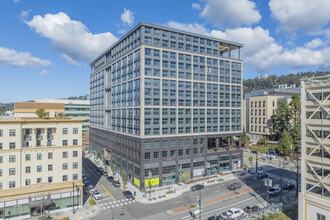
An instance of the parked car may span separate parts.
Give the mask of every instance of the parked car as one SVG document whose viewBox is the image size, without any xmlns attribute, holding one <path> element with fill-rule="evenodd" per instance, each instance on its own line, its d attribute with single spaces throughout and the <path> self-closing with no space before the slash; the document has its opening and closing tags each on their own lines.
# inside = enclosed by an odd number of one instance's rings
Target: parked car
<svg viewBox="0 0 330 220">
<path fill-rule="evenodd" d="M 107 180 L 112 183 L 114 179 L 113 176 L 107 176 Z"/>
<path fill-rule="evenodd" d="M 120 187 L 121 185 L 119 181 L 115 181 L 114 179 L 113 184 L 115 187 Z"/>
<path fill-rule="evenodd" d="M 210 220 L 221 220 L 220 214 L 219 216 L 214 215 L 216 216 L 211 216 L 207 219 Z"/>
<path fill-rule="evenodd" d="M 103 171 L 102 174 L 104 176 L 108 176 L 108 173 L 105 171 Z"/>
<path fill-rule="evenodd" d="M 102 199 L 103 197 L 99 191 L 97 190 L 93 190 L 92 197 L 96 200 Z"/>
<path fill-rule="evenodd" d="M 241 209 L 239 208 L 232 208 L 228 210 L 226 214 L 231 218 L 229 219 L 233 219 L 241 217 L 244 213 L 245 212 Z"/>
<path fill-rule="evenodd" d="M 96 168 L 98 172 L 102 173 L 104 171 L 103 167 L 98 167 Z"/>
<path fill-rule="evenodd" d="M 290 190 L 295 188 L 295 185 L 288 183 L 290 184 L 284 184 L 283 187 L 284 190 Z"/>
<path fill-rule="evenodd" d="M 256 170 L 253 168 L 251 168 L 251 170 L 250 168 L 248 172 L 251 174 L 256 174 Z"/>
<path fill-rule="evenodd" d="M 269 195 L 274 195 L 274 196 L 280 193 L 281 191 L 281 189 L 279 188 L 273 188 L 273 187 L 268 190 Z"/>
<path fill-rule="evenodd" d="M 198 185 L 195 185 L 191 187 L 191 191 L 196 191 L 204 189 L 204 185 L 200 184 L 196 184 Z"/>
<path fill-rule="evenodd" d="M 228 217 L 227 212 L 224 212 L 218 216 L 220 220 L 228 220 L 229 219 L 229 215 Z"/>
<path fill-rule="evenodd" d="M 268 176 L 268 174 L 264 172 L 259 172 L 257 176 L 257 177 L 261 179 L 262 178 L 267 178 Z"/>
<path fill-rule="evenodd" d="M 123 191 L 123 195 L 128 199 L 135 199 L 131 191 Z"/>
<path fill-rule="evenodd" d="M 91 184 L 90 181 L 86 180 L 84 183 L 85 187 L 89 187 L 87 186 Z"/>
<path fill-rule="evenodd" d="M 95 187 L 91 184 L 90 184 L 86 187 L 90 190 L 94 188 Z"/>
<path fill-rule="evenodd" d="M 252 213 L 258 211 L 260 208 L 258 206 L 254 205 L 255 206 L 250 207 L 252 206 L 248 206 L 243 209 L 244 211 L 244 212 L 248 213 Z"/>
<path fill-rule="evenodd" d="M 241 188 L 241 184 L 239 182 L 235 182 L 231 184 L 228 186 L 229 191 L 230 190 L 235 190 Z"/>
<path fill-rule="evenodd" d="M 280 184 L 276 184 L 272 186 L 272 188 L 276 188 L 281 189 L 281 188 Z"/>
</svg>

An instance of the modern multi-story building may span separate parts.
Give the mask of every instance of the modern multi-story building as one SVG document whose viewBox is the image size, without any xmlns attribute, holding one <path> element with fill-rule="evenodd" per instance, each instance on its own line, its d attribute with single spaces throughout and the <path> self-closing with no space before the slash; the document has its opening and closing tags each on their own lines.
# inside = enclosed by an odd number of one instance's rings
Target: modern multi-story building
<svg viewBox="0 0 330 220">
<path fill-rule="evenodd" d="M 34 216 L 43 213 L 47 210 L 59 209 L 82 204 L 82 137 L 82 120 L 60 119 L 25 119 L 23 120 L 0 120 L 0 218 L 5 218 L 26 215 Z"/>
<path fill-rule="evenodd" d="M 83 134 L 83 145 L 89 145 L 89 127 L 90 121 L 89 117 L 90 111 L 90 103 L 89 99 L 85 100 L 71 99 L 55 99 L 47 98 L 45 99 L 36 99 L 35 102 L 38 103 L 63 103 L 64 105 L 64 112 L 63 112 L 65 116 L 74 119 L 84 119 L 84 121 L 82 125 Z"/>
<path fill-rule="evenodd" d="M 302 104 L 301 102 L 302 109 L 301 114 L 302 126 L 301 135 L 301 192 L 299 195 L 299 220 L 307 220 L 311 219 L 324 220 L 329 218 L 330 214 L 330 139 L 329 141 L 330 133 L 330 76 L 325 76 L 306 79 L 302 80 L 301 96 Z"/>
<path fill-rule="evenodd" d="M 238 137 L 236 146 L 240 146 L 240 137 L 242 133 L 242 61 L 240 57 L 240 44 L 152 24 L 140 23 L 115 44 L 104 52 L 91 63 L 90 90 L 91 109 L 90 120 L 90 146 L 117 167 L 117 170 L 124 171 L 131 182 L 138 188 L 145 188 L 150 182 L 152 186 L 161 186 L 172 182 L 187 181 L 210 174 L 237 170 L 242 167 L 242 151 L 237 147 L 232 149 L 231 144 L 234 136 Z"/>
<path fill-rule="evenodd" d="M 273 121 L 271 117 L 275 112 L 282 102 L 289 104 L 291 101 L 292 95 L 300 95 L 300 88 L 290 88 L 259 90 L 253 91 L 250 93 L 245 94 L 245 98 L 244 98 L 246 102 L 245 107 L 246 111 L 242 113 L 247 115 L 245 115 L 245 119 L 246 131 L 249 135 L 252 141 L 258 141 L 261 137 L 266 136 L 270 139 L 272 139 L 272 135 L 274 135 L 273 128 Z"/>
</svg>

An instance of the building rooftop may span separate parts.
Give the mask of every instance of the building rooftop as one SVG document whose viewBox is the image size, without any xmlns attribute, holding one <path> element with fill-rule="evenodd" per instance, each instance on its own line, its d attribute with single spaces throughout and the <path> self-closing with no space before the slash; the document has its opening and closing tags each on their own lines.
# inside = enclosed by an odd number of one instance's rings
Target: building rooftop
<svg viewBox="0 0 330 220">
<path fill-rule="evenodd" d="M 15 123 L 63 123 L 74 122 L 72 123 L 78 122 L 82 122 L 86 120 L 84 119 L 80 119 L 62 118 L 48 118 L 44 119 L 36 118 L 32 118 L 30 119 L 16 119 L 0 120 L 0 124 Z"/>
<path fill-rule="evenodd" d="M 177 29 L 159 25 L 149 23 L 145 22 L 141 22 L 132 29 L 116 42 L 107 49 L 92 61 L 90 62 L 90 66 L 91 65 L 104 55 L 110 50 L 116 46 L 120 43 L 128 36 L 133 32 L 142 26 L 146 26 L 150 27 L 157 28 L 164 30 L 171 31 L 183 34 L 195 36 L 217 41 L 224 43 L 226 43 L 237 46 L 238 47 L 243 47 L 243 44 L 225 40 L 219 38 L 215 38 L 210 36 L 198 34 L 197 33 L 189 32 Z"/>
<path fill-rule="evenodd" d="M 36 99 L 35 102 L 38 103 L 60 103 L 76 105 L 90 105 L 90 100 L 86 100 L 70 99 L 58 99 L 50 98 L 47 98 L 43 99 Z"/>
</svg>

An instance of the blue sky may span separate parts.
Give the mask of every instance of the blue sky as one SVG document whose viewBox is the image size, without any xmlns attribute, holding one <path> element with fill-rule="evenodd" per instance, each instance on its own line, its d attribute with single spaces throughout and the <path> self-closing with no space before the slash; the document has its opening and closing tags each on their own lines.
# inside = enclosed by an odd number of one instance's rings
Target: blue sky
<svg viewBox="0 0 330 220">
<path fill-rule="evenodd" d="M 89 77 L 90 71 L 89 62 L 141 21 L 159 24 L 233 41 L 244 44 L 242 58 L 244 62 L 244 79 L 253 78 L 263 73 L 280 75 L 305 71 L 329 70 L 330 62 L 330 0 L 324 0 L 184 0 L 180 1 L 142 0 L 119 1 L 101 0 L 90 1 L 84 0 L 0 0 L 0 6 L 0 75 L 0 103 L 7 102 L 32 100 L 38 98 L 50 97 L 55 98 L 84 95 L 89 93 Z"/>
</svg>

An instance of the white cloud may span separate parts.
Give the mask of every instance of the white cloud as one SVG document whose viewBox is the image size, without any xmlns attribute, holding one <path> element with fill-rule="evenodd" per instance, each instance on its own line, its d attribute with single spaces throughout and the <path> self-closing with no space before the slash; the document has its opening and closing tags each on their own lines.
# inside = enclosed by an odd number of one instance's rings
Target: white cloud
<svg viewBox="0 0 330 220">
<path fill-rule="evenodd" d="M 263 72 L 268 71 L 276 67 L 286 66 L 292 68 L 298 68 L 309 66 L 323 66 L 325 67 L 330 66 L 330 48 L 326 48 L 321 50 L 312 50 L 316 48 L 301 47 L 297 47 L 291 50 L 284 48 L 279 44 L 275 40 L 270 34 L 269 31 L 258 26 L 254 28 L 248 27 L 244 27 L 232 29 L 228 29 L 224 31 L 214 29 L 210 30 L 199 24 L 188 24 L 171 21 L 166 24 L 170 27 L 214 37 L 217 38 L 235 42 L 242 43 L 243 47 L 241 51 L 241 58 L 242 58 L 246 68 L 252 71 Z"/>
<path fill-rule="evenodd" d="M 261 17 L 260 12 L 256 9 L 256 5 L 253 1 L 247 0 L 205 0 L 205 4 L 200 16 L 206 18 L 210 21 L 217 26 L 224 28 L 233 28 L 245 25 L 249 26 L 260 21 Z"/>
<path fill-rule="evenodd" d="M 312 41 L 306 43 L 305 45 L 307 48 L 314 49 L 323 45 L 324 44 L 322 40 L 318 38 L 315 38 L 317 39 L 313 39 Z"/>
<path fill-rule="evenodd" d="M 314 31 L 319 30 L 324 26 L 330 22 L 330 0 L 270 0 L 269 5 L 271 11 L 272 17 L 279 21 L 280 27 L 284 30 L 288 32 L 293 32 L 300 29 L 306 32 L 310 32 Z"/>
<path fill-rule="evenodd" d="M 62 55 L 68 62 L 77 64 L 80 62 L 89 62 L 96 57 L 107 48 L 119 39 L 109 32 L 97 34 L 90 33 L 86 26 L 79 21 L 72 20 L 68 15 L 62 12 L 57 13 L 59 14 L 46 14 L 45 16 L 35 15 L 31 21 L 25 21 L 26 24 L 30 26 L 31 29 L 42 36 L 51 40 L 53 49 L 62 53 Z"/>
<path fill-rule="evenodd" d="M 125 24 L 123 25 L 127 25 L 129 26 L 133 25 L 134 21 L 134 13 L 128 9 L 124 8 L 124 12 L 121 15 L 121 21 Z"/>
<path fill-rule="evenodd" d="M 21 1 L 19 0 L 13 0 L 15 4 L 16 3 L 19 3 Z"/>
<path fill-rule="evenodd" d="M 48 71 L 46 70 L 42 70 L 40 73 L 40 75 L 44 75 L 42 76 L 48 75 Z"/>
<path fill-rule="evenodd" d="M 36 57 L 33 57 L 30 53 L 26 52 L 18 52 L 13 49 L 3 48 L 5 47 L 0 47 L 0 64 L 12 66 L 21 67 L 33 68 L 41 66 L 51 66 L 52 64 L 50 61 L 41 59 Z"/>
<path fill-rule="evenodd" d="M 29 15 L 33 10 L 29 9 L 27 10 L 23 10 L 20 15 L 20 20 L 24 22 L 25 21 L 26 21 Z"/>
<path fill-rule="evenodd" d="M 199 10 L 201 10 L 201 5 L 198 3 L 193 3 L 192 5 L 192 9 Z"/>
</svg>

